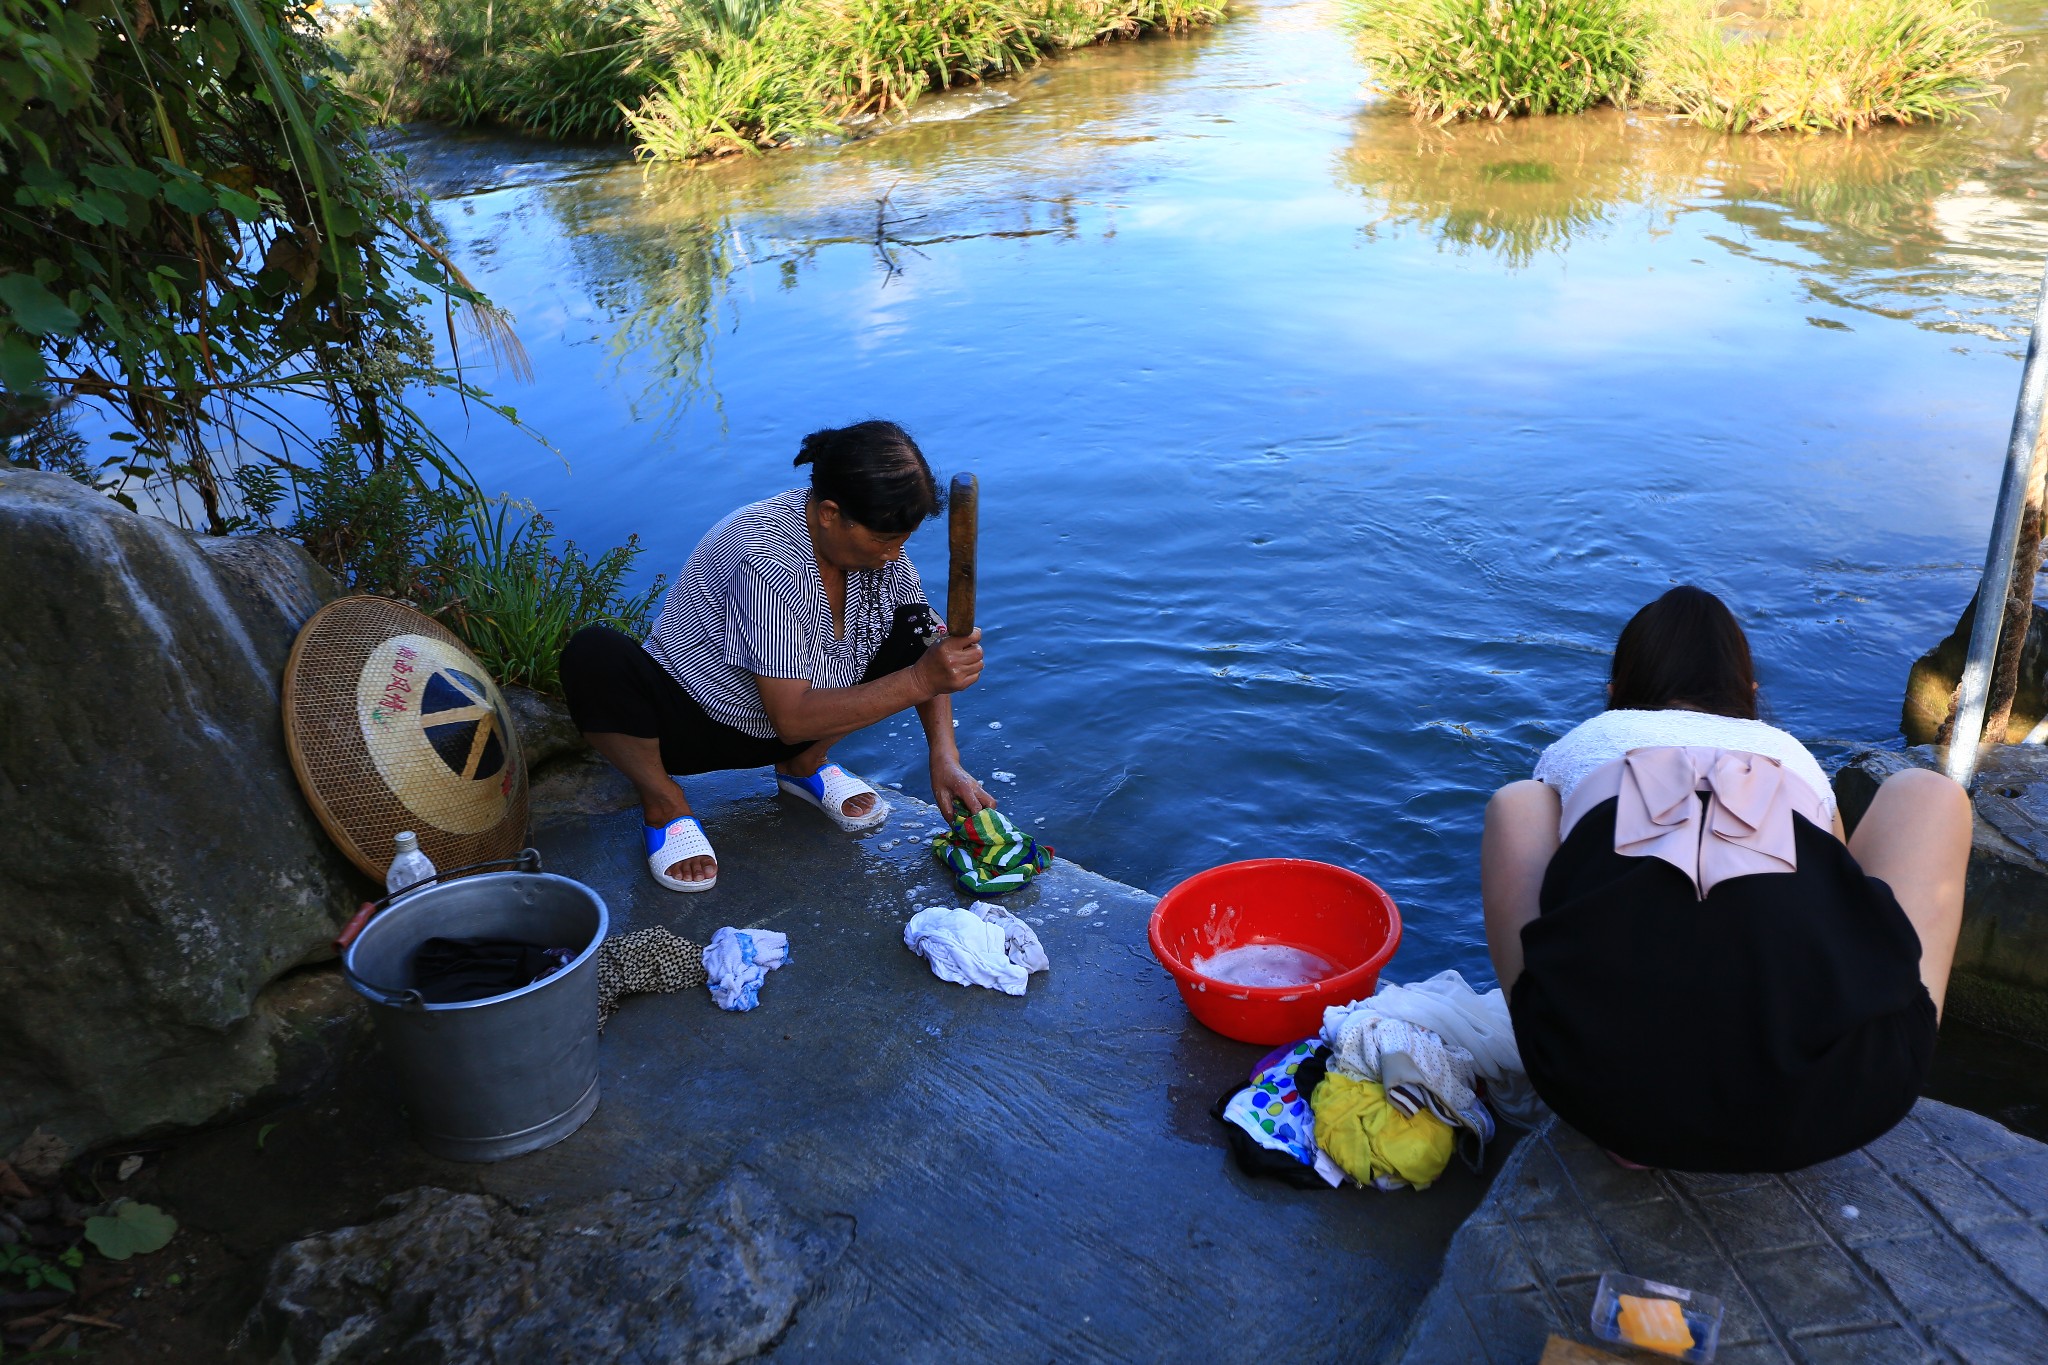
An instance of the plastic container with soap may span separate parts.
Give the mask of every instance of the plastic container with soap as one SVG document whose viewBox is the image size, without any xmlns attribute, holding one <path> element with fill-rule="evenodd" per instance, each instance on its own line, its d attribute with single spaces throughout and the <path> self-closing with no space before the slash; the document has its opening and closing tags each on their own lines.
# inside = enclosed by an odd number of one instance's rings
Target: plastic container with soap
<svg viewBox="0 0 2048 1365">
<path fill-rule="evenodd" d="M 1591 1330 L 1601 1340 L 1657 1352 L 1692 1365 L 1709 1365 L 1714 1358 L 1723 1315 L 1722 1301 L 1711 1295 L 1611 1271 L 1600 1279 L 1591 1314 Z"/>
</svg>

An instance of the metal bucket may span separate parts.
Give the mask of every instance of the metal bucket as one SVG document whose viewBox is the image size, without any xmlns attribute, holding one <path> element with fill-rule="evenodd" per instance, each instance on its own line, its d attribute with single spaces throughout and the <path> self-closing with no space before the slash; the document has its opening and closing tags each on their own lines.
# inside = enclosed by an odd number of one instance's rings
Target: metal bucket
<svg viewBox="0 0 2048 1365">
<path fill-rule="evenodd" d="M 497 1161 L 553 1145 L 580 1128 L 599 1103 L 597 953 L 609 925 L 606 905 L 591 888 L 564 877 L 538 872 L 539 858 L 529 851 L 520 870 L 470 876 L 411 892 L 367 921 L 342 955 L 344 973 L 352 987 L 369 999 L 383 1053 L 397 1074 L 416 1140 L 433 1155 L 471 1163 Z M 413 958 L 420 945 L 433 936 L 509 938 L 579 950 L 568 966 L 541 980 L 503 995 L 461 1003 L 425 1003 L 414 988 Z"/>
</svg>

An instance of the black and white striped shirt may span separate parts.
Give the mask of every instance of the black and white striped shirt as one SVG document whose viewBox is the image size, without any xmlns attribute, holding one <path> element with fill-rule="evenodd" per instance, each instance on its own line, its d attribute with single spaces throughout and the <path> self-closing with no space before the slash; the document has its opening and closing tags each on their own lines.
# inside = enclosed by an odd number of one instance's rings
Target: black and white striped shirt
<svg viewBox="0 0 2048 1365">
<path fill-rule="evenodd" d="M 877 569 L 848 573 L 844 633 L 837 639 L 805 518 L 808 490 L 799 488 L 741 508 L 704 536 L 667 593 L 645 647 L 712 718 L 758 738 L 774 738 L 755 678 L 803 679 L 818 687 L 837 688 L 857 685 L 892 624 L 897 604 L 926 602 L 917 573 L 906 556 Z"/>
</svg>

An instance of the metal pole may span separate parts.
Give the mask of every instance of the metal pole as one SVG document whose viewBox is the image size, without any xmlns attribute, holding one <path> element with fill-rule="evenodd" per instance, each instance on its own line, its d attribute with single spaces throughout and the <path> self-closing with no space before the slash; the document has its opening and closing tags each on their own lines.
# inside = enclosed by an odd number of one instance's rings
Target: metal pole
<svg viewBox="0 0 2048 1365">
<path fill-rule="evenodd" d="M 1945 772 L 1966 788 L 1976 768 L 1993 663 L 2010 590 L 2020 524 L 2028 498 L 2027 480 L 2048 394 L 2048 356 L 2044 356 L 2043 337 L 2048 334 L 2048 271 L 2045 272 L 2030 339 L 1984 571 L 1977 596 L 1977 606 L 1967 660 L 1958 688 L 1956 713 Z"/>
</svg>

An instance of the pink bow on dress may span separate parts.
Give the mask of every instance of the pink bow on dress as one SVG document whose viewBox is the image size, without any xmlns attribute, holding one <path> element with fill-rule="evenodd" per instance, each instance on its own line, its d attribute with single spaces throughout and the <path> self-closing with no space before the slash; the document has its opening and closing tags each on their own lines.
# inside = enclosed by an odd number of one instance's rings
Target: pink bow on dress
<svg viewBox="0 0 2048 1365">
<path fill-rule="evenodd" d="M 1746 875 L 1795 871 L 1796 859 L 1792 814 L 1795 810 L 1823 828 L 1829 827 L 1819 795 L 1774 758 L 1712 747 L 1660 746 L 1635 750 L 1593 771 L 1577 785 L 1564 809 L 1561 837 L 1568 834 L 1586 812 L 1610 797 L 1617 797 L 1614 848 L 1619 855 L 1660 858 L 1687 875 L 1701 900 L 1721 881 Z"/>
</svg>

